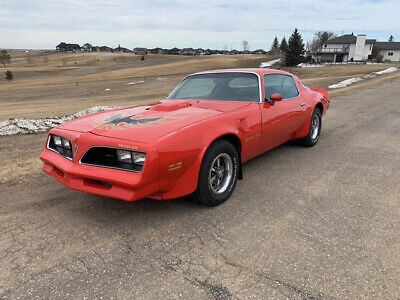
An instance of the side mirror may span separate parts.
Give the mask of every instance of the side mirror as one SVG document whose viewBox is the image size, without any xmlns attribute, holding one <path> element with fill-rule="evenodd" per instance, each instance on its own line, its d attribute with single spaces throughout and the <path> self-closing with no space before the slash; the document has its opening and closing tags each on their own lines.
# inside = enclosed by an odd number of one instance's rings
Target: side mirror
<svg viewBox="0 0 400 300">
<path fill-rule="evenodd" d="M 270 98 L 272 102 L 281 101 L 282 101 L 283 97 L 281 94 L 279 94 L 275 93 L 277 94 L 272 94 Z"/>
</svg>

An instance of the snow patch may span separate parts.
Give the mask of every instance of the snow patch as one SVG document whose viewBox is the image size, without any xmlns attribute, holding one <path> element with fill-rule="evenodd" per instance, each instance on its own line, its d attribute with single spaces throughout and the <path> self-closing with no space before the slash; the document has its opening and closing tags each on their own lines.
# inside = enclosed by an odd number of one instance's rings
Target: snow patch
<svg viewBox="0 0 400 300">
<path fill-rule="evenodd" d="M 322 67 L 326 67 L 326 65 L 324 64 L 313 64 L 301 63 L 297 65 L 298 67 L 305 68 L 309 68 Z"/>
<path fill-rule="evenodd" d="M 391 68 L 388 68 L 384 70 L 378 72 L 374 72 L 379 75 L 380 75 L 393 73 L 397 71 L 398 69 L 394 67 L 389 67 Z"/>
<path fill-rule="evenodd" d="M 361 76 L 362 77 L 355 77 L 348 79 L 342 81 L 336 84 L 330 85 L 329 88 L 332 89 L 343 88 L 355 83 L 363 80 L 368 79 L 374 78 L 380 75 L 389 74 L 398 71 L 398 69 L 394 67 L 391 67 L 384 70 L 377 72 L 375 72 Z"/>
<path fill-rule="evenodd" d="M 113 107 L 105 106 L 96 106 L 78 112 L 72 115 L 59 117 L 38 119 L 10 119 L 6 121 L 0 121 L 0 136 L 3 136 L 19 134 L 28 134 L 41 132 L 45 132 L 54 127 L 62 124 L 71 120 L 87 115 L 107 110 L 113 109 Z"/>
<path fill-rule="evenodd" d="M 144 81 L 139 81 L 135 82 L 130 82 L 126 84 L 128 85 L 134 85 L 142 83 L 144 83 Z"/>
<path fill-rule="evenodd" d="M 332 89 L 343 88 L 355 83 L 364 80 L 360 77 L 352 77 L 354 78 L 347 79 L 340 82 L 336 84 L 330 85 L 329 88 Z"/>
<path fill-rule="evenodd" d="M 260 65 L 261 68 L 264 68 L 269 67 L 281 61 L 281 59 L 277 59 L 269 61 L 265 62 L 262 62 Z"/>
</svg>

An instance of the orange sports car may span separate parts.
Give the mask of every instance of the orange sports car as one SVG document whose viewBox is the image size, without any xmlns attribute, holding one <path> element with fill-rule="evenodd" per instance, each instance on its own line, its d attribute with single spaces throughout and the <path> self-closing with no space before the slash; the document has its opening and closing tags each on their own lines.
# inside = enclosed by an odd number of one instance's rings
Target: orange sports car
<svg viewBox="0 0 400 300">
<path fill-rule="evenodd" d="M 187 76 L 173 91 L 168 98 L 152 105 L 115 109 L 79 118 L 54 128 L 49 132 L 44 150 L 40 156 L 44 164 L 43 170 L 70 189 L 130 201 L 146 198 L 164 200 L 190 195 L 204 205 L 214 206 L 223 203 L 231 196 L 238 180 L 242 178 L 242 164 L 251 159 L 289 140 L 298 140 L 302 145 L 312 147 L 318 142 L 321 132 L 322 117 L 329 107 L 330 98 L 326 89 L 305 87 L 295 75 L 280 70 L 266 69 L 231 69 L 202 72 Z"/>
</svg>

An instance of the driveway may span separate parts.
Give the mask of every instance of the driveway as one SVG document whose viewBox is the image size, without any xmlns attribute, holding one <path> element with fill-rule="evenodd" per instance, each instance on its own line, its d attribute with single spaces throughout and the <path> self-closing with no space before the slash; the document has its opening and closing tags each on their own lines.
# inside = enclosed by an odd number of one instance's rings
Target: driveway
<svg viewBox="0 0 400 300">
<path fill-rule="evenodd" d="M 350 96 L 333 99 L 331 107 L 323 121 L 323 135 L 315 148 L 304 148 L 288 143 L 244 165 L 244 179 L 239 182 L 232 198 L 224 204 L 215 208 L 200 207 L 186 199 L 164 202 L 145 200 L 130 204 L 68 190 L 46 175 L 33 175 L 13 184 L 6 183 L 0 191 L 0 298 L 111 298 L 159 299 L 168 298 L 207 299 L 295 298 L 312 299 L 352 298 L 393 299 L 400 296 L 400 79 L 377 87 L 363 90 Z"/>
</svg>

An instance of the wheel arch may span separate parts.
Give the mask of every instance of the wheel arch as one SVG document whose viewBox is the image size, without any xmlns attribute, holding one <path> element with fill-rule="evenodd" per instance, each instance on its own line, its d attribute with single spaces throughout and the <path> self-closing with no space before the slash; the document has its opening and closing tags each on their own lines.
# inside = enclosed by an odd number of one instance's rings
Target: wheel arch
<svg viewBox="0 0 400 300">
<path fill-rule="evenodd" d="M 322 115 L 324 111 L 324 109 L 323 104 L 320 102 L 318 102 L 315 107 L 316 108 L 318 108 L 321 112 Z"/>
</svg>

